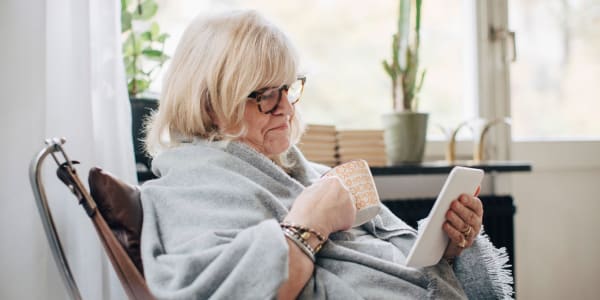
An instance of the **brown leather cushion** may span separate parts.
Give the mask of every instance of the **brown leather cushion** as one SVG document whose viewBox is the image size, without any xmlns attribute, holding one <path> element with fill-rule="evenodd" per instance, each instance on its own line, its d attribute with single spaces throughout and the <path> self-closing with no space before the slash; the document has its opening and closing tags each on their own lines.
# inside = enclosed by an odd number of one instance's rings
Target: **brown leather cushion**
<svg viewBox="0 0 600 300">
<path fill-rule="evenodd" d="M 128 184 L 97 167 L 90 169 L 88 180 L 89 182 L 91 196 L 95 201 L 100 212 L 116 237 L 128 254 L 139 271 L 143 276 L 143 270 L 140 251 L 140 242 L 143 213 L 141 203 L 139 187 Z"/>
</svg>

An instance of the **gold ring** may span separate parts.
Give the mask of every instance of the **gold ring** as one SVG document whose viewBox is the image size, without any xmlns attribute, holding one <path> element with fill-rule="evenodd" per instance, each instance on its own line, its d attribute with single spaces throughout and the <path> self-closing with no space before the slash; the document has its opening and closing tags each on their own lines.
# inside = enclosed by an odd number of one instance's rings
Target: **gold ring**
<svg viewBox="0 0 600 300">
<path fill-rule="evenodd" d="M 466 246 L 467 240 L 463 237 L 462 241 L 458 244 L 458 247 L 463 248 L 467 247 Z"/>
<path fill-rule="evenodd" d="M 468 225 L 467 224 L 468 228 L 464 231 L 462 232 L 464 236 L 468 238 L 469 237 L 471 232 L 472 232 L 472 226 Z"/>
</svg>

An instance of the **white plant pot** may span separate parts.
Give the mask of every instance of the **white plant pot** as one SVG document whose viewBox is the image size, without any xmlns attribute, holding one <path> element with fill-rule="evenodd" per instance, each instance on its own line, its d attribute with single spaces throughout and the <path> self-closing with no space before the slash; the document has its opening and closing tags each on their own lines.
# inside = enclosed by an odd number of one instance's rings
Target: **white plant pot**
<svg viewBox="0 0 600 300">
<path fill-rule="evenodd" d="M 401 164 L 416 163 L 422 162 L 425 150 L 428 118 L 428 113 L 404 112 L 398 112 L 382 115 L 384 130 L 384 136 L 386 152 L 388 164 L 395 165 Z"/>
</svg>

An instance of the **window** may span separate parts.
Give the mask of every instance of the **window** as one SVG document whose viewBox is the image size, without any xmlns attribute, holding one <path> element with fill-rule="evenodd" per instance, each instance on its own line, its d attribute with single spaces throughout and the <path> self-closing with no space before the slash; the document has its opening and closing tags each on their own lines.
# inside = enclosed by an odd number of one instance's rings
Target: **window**
<svg viewBox="0 0 600 300">
<path fill-rule="evenodd" d="M 163 29 L 172 35 L 166 46 L 168 53 L 173 53 L 180 36 L 186 26 L 197 13 L 235 8 L 252 8 L 259 11 L 285 31 L 299 49 L 308 78 L 301 106 L 306 121 L 311 123 L 334 124 L 340 128 L 381 128 L 381 115 L 392 110 L 390 81 L 382 68 L 382 60 L 391 57 L 391 37 L 395 30 L 398 11 L 398 1 L 361 1 L 349 3 L 342 0 L 322 0 L 290 1 L 259 0 L 201 1 L 190 0 L 172 1 L 160 0 L 157 18 Z M 421 65 L 428 70 L 420 99 L 420 110 L 430 113 L 429 138 L 442 138 L 442 132 L 437 125 L 452 127 L 475 116 L 475 104 L 465 96 L 468 89 L 474 88 L 466 78 L 465 63 L 465 46 L 474 44 L 464 21 L 468 19 L 463 5 L 457 5 L 456 1 L 424 1 L 422 18 Z M 153 84 L 154 91 L 160 88 L 159 80 Z"/>
<path fill-rule="evenodd" d="M 600 74 L 600 2 L 592 0 L 509 0 L 509 20 L 511 29 L 517 32 L 518 61 L 511 66 L 511 101 L 513 120 L 513 137 L 518 140 L 545 139 L 579 139 L 600 138 L 600 121 L 597 116 L 600 111 L 600 85 L 598 81 Z"/>
</svg>

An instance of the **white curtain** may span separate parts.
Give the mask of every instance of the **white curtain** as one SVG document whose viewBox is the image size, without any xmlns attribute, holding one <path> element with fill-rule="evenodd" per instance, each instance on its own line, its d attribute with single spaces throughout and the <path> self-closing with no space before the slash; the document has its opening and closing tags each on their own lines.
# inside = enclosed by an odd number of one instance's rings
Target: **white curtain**
<svg viewBox="0 0 600 300">
<path fill-rule="evenodd" d="M 0 163 L 15 170 L 2 170 L 0 184 L 1 199 L 0 218 L 2 280 L 0 286 L 0 299 L 64 299 L 67 294 L 49 250 L 34 202 L 27 175 L 29 161 L 43 146 L 43 137 L 64 136 L 67 140 L 65 148 L 71 159 L 83 162 L 78 169 L 82 181 L 87 182 L 87 170 L 97 164 L 129 183 L 137 184 L 131 134 L 131 116 L 122 62 L 120 40 L 120 0 L 37 0 L 31 1 L 3 0 L 0 6 L 1 32 L 11 44 L 0 51 L 4 68 L 0 73 L 2 87 L 2 137 L 18 136 L 5 143 Z M 64 186 L 56 180 L 54 162 L 45 164 L 46 189 L 59 233 L 83 299 L 122 299 L 126 298 L 115 274 L 105 256 L 91 222 Z"/>
</svg>

